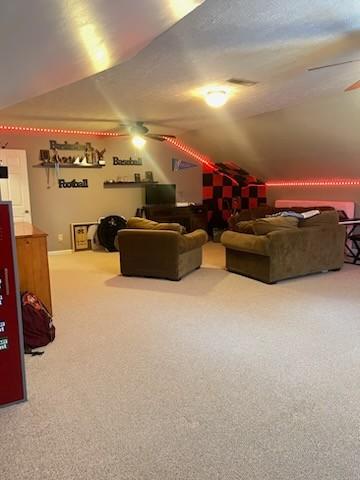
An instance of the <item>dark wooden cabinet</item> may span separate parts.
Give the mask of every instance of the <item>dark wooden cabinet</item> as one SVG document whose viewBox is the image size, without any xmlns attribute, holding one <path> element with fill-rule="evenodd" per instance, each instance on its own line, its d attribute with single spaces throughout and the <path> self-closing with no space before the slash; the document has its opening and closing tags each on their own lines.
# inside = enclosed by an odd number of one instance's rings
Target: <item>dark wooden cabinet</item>
<svg viewBox="0 0 360 480">
<path fill-rule="evenodd" d="M 172 223 L 174 222 L 179 223 L 185 227 L 187 232 L 191 232 L 197 229 L 202 229 L 207 230 L 207 212 L 205 207 L 201 205 L 191 205 L 189 206 L 183 206 L 179 207 L 173 206 L 148 206 L 144 207 L 145 215 L 148 219 L 158 222 Z"/>
</svg>

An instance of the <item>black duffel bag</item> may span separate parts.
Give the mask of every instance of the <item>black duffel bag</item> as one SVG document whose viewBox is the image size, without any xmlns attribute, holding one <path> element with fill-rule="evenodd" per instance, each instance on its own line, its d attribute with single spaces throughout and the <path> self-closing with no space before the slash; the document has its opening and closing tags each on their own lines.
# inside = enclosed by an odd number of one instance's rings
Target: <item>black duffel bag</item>
<svg viewBox="0 0 360 480">
<path fill-rule="evenodd" d="M 118 250 L 116 241 L 117 237 L 117 232 L 122 229 L 126 227 L 127 220 L 122 216 L 112 215 L 104 218 L 100 221 L 97 232 L 99 242 L 104 248 L 110 252 L 113 252 Z"/>
</svg>

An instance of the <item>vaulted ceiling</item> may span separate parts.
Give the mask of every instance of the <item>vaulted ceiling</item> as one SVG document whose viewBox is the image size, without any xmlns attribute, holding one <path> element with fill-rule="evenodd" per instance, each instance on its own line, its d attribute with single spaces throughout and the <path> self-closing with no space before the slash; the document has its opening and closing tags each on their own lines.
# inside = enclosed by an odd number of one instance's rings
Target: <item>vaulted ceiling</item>
<svg viewBox="0 0 360 480">
<path fill-rule="evenodd" d="M 4 123 L 105 130 L 117 129 L 119 122 L 142 120 L 155 132 L 180 134 L 186 131 L 200 129 L 212 124 L 219 126 L 266 112 L 277 110 L 307 101 L 314 97 L 339 93 L 360 79 L 360 9 L 360 2 L 356 0 L 221 0 L 143 0 L 131 1 L 69 0 L 62 2 L 14 0 L 7 3 L 0 16 L 0 56 L 2 67 L 0 103 L 0 120 Z M 207 84 L 223 84 L 232 77 L 259 82 L 253 87 L 231 87 L 231 99 L 222 110 L 210 110 L 199 95 L 199 89 Z M 344 63 L 334 67 L 307 71 L 311 68 L 332 63 Z"/>
<path fill-rule="evenodd" d="M 154 39 L 203 2 L 205 0 L 179 0 L 175 1 L 153 0 L 60 0 L 10 0 L 2 3 L 0 14 L 0 61 L 2 73 L 1 78 L 0 108 L 10 105 L 72 83 L 122 63 L 135 55 Z"/>
</svg>

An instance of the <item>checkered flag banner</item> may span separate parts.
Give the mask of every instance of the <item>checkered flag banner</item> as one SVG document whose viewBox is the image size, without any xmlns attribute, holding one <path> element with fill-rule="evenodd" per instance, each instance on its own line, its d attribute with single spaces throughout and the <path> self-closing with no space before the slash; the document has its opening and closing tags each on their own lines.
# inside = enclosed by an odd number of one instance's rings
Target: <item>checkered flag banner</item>
<svg viewBox="0 0 360 480">
<path fill-rule="evenodd" d="M 207 207 L 209 220 L 214 211 L 221 211 L 224 219 L 227 219 L 231 214 L 233 210 L 238 210 L 252 208 L 266 204 L 266 185 L 235 164 L 229 163 L 216 164 L 218 169 L 214 172 L 204 166 L 203 173 L 203 204 Z"/>
</svg>

